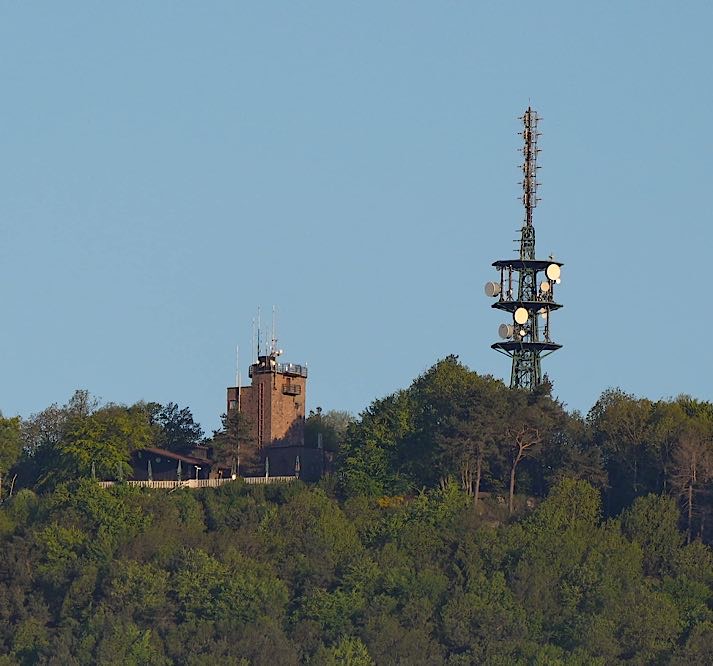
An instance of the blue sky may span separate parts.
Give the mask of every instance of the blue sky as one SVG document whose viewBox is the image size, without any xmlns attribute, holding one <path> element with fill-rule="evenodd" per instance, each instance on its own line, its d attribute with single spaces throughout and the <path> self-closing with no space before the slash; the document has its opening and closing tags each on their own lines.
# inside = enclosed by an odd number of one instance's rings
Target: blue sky
<svg viewBox="0 0 713 666">
<path fill-rule="evenodd" d="M 609 385 L 656 399 L 684 392 L 711 401 L 713 311 L 707 298 L 713 230 L 711 163 L 713 136 L 713 4 L 706 2 L 330 2 L 1 3 L 0 11 L 0 290 L 2 297 L 0 410 L 27 416 L 83 387 L 106 400 L 129 403 L 142 399 L 188 405 L 207 430 L 216 427 L 235 374 L 235 346 L 241 345 L 245 376 L 254 312 L 278 307 L 278 334 L 287 360 L 309 365 L 308 406 L 360 411 L 374 399 L 405 386 L 439 358 L 454 352 L 474 370 L 509 379 L 509 361 L 490 349 L 502 319 L 483 294 L 482 284 L 493 277 L 492 261 L 510 256 L 523 218 L 519 196 L 519 116 L 529 102 L 541 114 L 540 204 L 535 212 L 538 252 L 565 261 L 558 297 L 566 306 L 553 317 L 553 334 L 565 348 L 542 363 L 568 407 L 586 411 Z"/>
</svg>

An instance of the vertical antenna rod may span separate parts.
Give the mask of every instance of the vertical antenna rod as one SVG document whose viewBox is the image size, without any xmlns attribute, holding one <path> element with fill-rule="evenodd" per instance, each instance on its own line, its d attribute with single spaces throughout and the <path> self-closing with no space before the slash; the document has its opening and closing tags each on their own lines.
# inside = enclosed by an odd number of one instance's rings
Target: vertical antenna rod
<svg viewBox="0 0 713 666">
<path fill-rule="evenodd" d="M 261 343 L 260 339 L 261 331 L 260 329 L 261 325 L 261 313 L 260 306 L 258 306 L 257 317 L 257 358 L 259 358 L 261 354 L 261 350 L 260 347 Z"/>
<path fill-rule="evenodd" d="M 528 107 L 522 117 L 524 128 L 522 133 L 524 144 L 522 151 L 524 160 L 522 165 L 523 173 L 522 187 L 523 191 L 522 201 L 526 212 L 525 224 L 532 227 L 532 213 L 538 202 L 537 193 L 537 166 L 536 162 L 539 151 L 537 147 L 537 140 L 540 135 L 537 128 L 539 118 L 536 112 Z"/>
<path fill-rule="evenodd" d="M 537 129 L 539 117 L 535 111 L 528 107 L 521 119 L 524 125 L 523 130 L 520 134 L 523 138 L 523 159 L 522 170 L 523 174 L 522 187 L 522 200 L 525 210 L 525 216 L 524 225 L 521 231 L 520 252 L 520 258 L 526 260 L 535 260 L 535 232 L 533 224 L 533 212 L 538 202 L 537 193 L 537 155 L 539 151 L 537 147 L 537 140 L 540 134 Z"/>
</svg>

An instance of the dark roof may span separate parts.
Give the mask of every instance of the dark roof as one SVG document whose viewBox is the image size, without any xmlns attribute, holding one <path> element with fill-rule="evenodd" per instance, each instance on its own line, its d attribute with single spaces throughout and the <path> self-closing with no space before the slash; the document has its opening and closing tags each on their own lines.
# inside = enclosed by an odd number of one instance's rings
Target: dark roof
<svg viewBox="0 0 713 666">
<path fill-rule="evenodd" d="M 212 460 L 176 453 L 171 451 L 158 448 L 146 447 L 147 448 L 137 449 L 137 451 L 143 451 L 153 455 L 165 457 L 197 466 L 212 465 Z"/>
</svg>

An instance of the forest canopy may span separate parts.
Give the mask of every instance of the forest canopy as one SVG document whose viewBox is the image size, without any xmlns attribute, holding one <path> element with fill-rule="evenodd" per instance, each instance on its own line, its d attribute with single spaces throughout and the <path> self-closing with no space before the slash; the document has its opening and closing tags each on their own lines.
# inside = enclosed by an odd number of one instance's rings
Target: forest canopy
<svg viewBox="0 0 713 666">
<path fill-rule="evenodd" d="M 214 488 L 168 492 L 119 484 L 105 490 L 94 478 L 124 471 L 133 450 L 152 445 L 179 451 L 229 435 L 218 431 L 208 441 L 186 407 L 148 403 L 103 405 L 81 390 L 64 405 L 53 405 L 27 419 L 0 417 L 0 664 L 200 664 L 215 660 L 239 664 L 706 664 L 713 649 L 713 554 L 710 549 L 713 407 L 686 396 L 653 402 L 613 389 L 605 392 L 586 416 L 567 411 L 547 383 L 532 393 L 510 389 L 491 377 L 477 375 L 451 356 L 438 362 L 406 388 L 373 402 L 359 417 L 317 410 L 307 418 L 308 443 L 318 438 L 336 457 L 335 471 L 316 485 L 292 483 L 251 487 L 239 480 Z"/>
</svg>

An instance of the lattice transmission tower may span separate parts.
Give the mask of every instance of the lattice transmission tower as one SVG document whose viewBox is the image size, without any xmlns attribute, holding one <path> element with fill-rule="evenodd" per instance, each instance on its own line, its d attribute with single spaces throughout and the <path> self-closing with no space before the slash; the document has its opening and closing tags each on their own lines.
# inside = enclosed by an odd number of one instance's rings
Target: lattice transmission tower
<svg viewBox="0 0 713 666">
<path fill-rule="evenodd" d="M 537 158 L 539 151 L 537 144 L 540 134 L 538 130 L 539 117 L 533 109 L 528 107 L 521 119 L 523 123 L 522 201 L 525 209 L 525 218 L 519 241 L 519 257 L 496 261 L 492 264 L 499 273 L 499 281 L 486 282 L 485 289 L 486 296 L 498 299 L 491 307 L 510 313 L 513 322 L 500 324 L 499 333 L 501 340 L 490 347 L 512 358 L 511 387 L 531 390 L 542 383 L 541 359 L 562 347 L 551 338 L 551 313 L 563 306 L 554 300 L 555 285 L 559 284 L 562 264 L 551 256 L 545 260 L 536 259 L 533 212 L 539 200 L 537 196 Z"/>
</svg>

